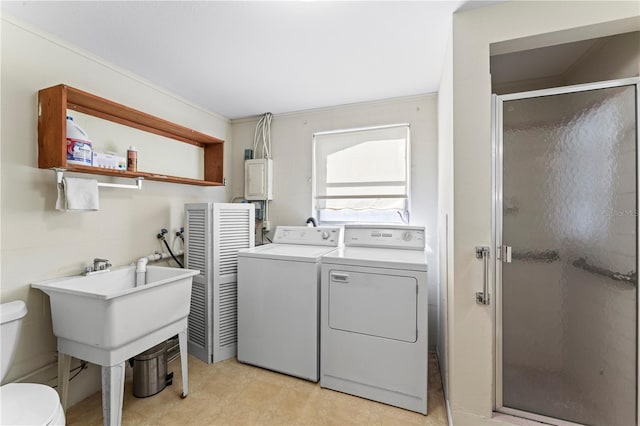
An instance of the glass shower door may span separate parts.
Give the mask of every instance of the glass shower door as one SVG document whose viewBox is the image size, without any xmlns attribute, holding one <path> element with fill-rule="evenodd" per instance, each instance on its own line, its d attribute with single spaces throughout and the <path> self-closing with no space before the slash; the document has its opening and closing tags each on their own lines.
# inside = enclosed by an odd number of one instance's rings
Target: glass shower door
<svg viewBox="0 0 640 426">
<path fill-rule="evenodd" d="M 499 204 L 497 210 L 497 243 L 501 248 L 502 259 L 497 268 L 498 312 L 499 389 L 497 401 L 498 410 L 545 421 L 553 419 L 588 425 L 636 425 L 637 383 L 637 231 L 638 227 L 637 172 L 637 135 L 636 84 L 608 86 L 577 91 L 550 90 L 498 97 L 498 150 L 497 187 Z"/>
</svg>

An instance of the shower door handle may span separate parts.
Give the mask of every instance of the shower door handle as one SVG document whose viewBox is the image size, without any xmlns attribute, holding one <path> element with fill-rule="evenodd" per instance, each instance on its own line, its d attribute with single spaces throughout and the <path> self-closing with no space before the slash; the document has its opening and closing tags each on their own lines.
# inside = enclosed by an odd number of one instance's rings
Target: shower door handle
<svg viewBox="0 0 640 426">
<path fill-rule="evenodd" d="M 485 246 L 476 246 L 476 258 L 483 260 L 483 270 L 484 274 L 483 281 L 483 292 L 476 292 L 476 302 L 479 304 L 488 305 L 490 304 L 489 287 L 489 264 L 490 248 Z"/>
<path fill-rule="evenodd" d="M 507 245 L 502 245 L 501 249 L 502 253 L 502 262 L 507 263 L 511 263 L 512 261 L 512 247 Z"/>
</svg>

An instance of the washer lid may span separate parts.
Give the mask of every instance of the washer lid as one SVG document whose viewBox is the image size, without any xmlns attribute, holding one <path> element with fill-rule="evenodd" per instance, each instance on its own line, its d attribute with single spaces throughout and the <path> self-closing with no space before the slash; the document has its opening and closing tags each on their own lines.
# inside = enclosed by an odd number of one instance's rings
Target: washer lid
<svg viewBox="0 0 640 426">
<path fill-rule="evenodd" d="M 336 247 L 305 245 L 281 244 L 268 244 L 252 248 L 240 250 L 238 253 L 238 257 L 245 257 L 280 260 L 284 260 L 304 262 L 319 262 L 321 257 L 326 254 L 336 250 Z"/>
<path fill-rule="evenodd" d="M 409 270 L 414 271 L 427 271 L 427 267 L 426 252 L 422 250 L 410 250 L 381 248 L 359 247 L 342 247 L 322 257 L 322 264 L 350 265 L 354 266 L 384 268 Z"/>
<path fill-rule="evenodd" d="M 40 384 L 22 383 L 11 383 L 0 387 L 0 424 L 5 425 L 47 425 L 53 420 L 60 406 L 60 401 L 57 392 L 52 388 L 48 386 Z"/>
</svg>

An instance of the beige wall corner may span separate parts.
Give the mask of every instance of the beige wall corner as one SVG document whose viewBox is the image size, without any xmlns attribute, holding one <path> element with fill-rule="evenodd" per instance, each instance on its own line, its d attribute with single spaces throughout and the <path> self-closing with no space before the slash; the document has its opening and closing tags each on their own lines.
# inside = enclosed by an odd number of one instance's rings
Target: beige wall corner
<svg viewBox="0 0 640 426">
<path fill-rule="evenodd" d="M 3 14 L 1 22 L 2 147 L 1 168 L 2 191 L 0 214 L 2 218 L 0 254 L 1 258 L 0 299 L 4 302 L 20 299 L 26 301 L 29 312 L 23 321 L 16 356 L 6 381 L 12 381 L 18 378 L 55 384 L 55 364 L 51 367 L 54 374 L 31 375 L 55 362 L 56 340 L 53 334 L 48 297 L 39 290 L 31 289 L 30 282 L 78 274 L 96 257 L 108 258 L 114 266 L 123 266 L 161 249 L 155 236 L 162 227 L 174 231 L 183 225 L 184 204 L 188 202 L 227 201 L 231 195 L 228 187 L 205 187 L 146 181 L 140 191 L 111 188 L 100 188 L 100 210 L 95 212 L 70 213 L 55 210 L 56 192 L 55 176 L 52 171 L 38 168 L 37 120 L 39 90 L 63 83 L 199 131 L 227 140 L 227 155 L 230 160 L 231 126 L 228 120 L 189 103 L 117 67 L 9 17 Z M 72 404 L 95 392 L 100 386 L 100 368 L 92 368 L 81 373 L 70 385 L 70 400 Z M 174 161 L 178 173 L 190 174 L 192 165 Z M 110 177 L 78 175 L 107 182 Z M 165 158 L 175 158 L 176 152 L 168 153 L 164 150 Z M 126 145 L 137 144 L 126 139 Z"/>
<path fill-rule="evenodd" d="M 450 217 L 453 239 L 449 243 L 449 261 L 453 266 L 448 278 L 452 300 L 448 301 L 449 396 L 455 424 L 468 424 L 463 422 L 470 415 L 491 418 L 494 401 L 494 359 L 493 355 L 494 307 L 475 304 L 474 294 L 482 288 L 483 270 L 482 263 L 475 258 L 475 246 L 492 244 L 491 115 L 491 84 L 489 70 L 489 57 L 492 45 L 536 36 L 535 41 L 538 45 L 529 44 L 530 48 L 631 31 L 640 26 L 640 5 L 636 2 L 595 1 L 591 2 L 571 1 L 512 1 L 455 14 L 453 23 L 452 68 L 449 72 L 452 76 L 453 118 L 449 131 L 440 130 L 440 150 L 450 149 L 447 134 L 453 135 L 452 162 L 453 213 Z M 512 51 L 524 48 L 504 43 Z"/>
</svg>

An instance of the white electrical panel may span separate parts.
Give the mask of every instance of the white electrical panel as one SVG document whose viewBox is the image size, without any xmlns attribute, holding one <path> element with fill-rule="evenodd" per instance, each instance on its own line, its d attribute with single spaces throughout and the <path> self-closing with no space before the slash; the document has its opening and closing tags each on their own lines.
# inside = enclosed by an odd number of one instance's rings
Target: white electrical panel
<svg viewBox="0 0 640 426">
<path fill-rule="evenodd" d="M 245 160 L 245 189 L 244 198 L 247 200 L 272 200 L 272 177 L 273 161 L 270 159 L 252 159 L 250 160 Z"/>
</svg>

